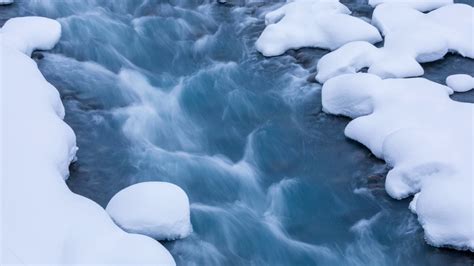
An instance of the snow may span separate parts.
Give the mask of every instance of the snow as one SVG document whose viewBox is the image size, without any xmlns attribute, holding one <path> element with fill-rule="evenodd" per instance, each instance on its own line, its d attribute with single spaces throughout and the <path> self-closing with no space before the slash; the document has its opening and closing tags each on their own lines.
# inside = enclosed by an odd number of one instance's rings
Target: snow
<svg viewBox="0 0 474 266">
<path fill-rule="evenodd" d="M 106 210 L 115 222 L 123 229 L 128 232 L 141 234 L 150 236 L 158 240 L 173 240 L 187 237 L 192 231 L 190 220 L 190 210 L 188 197 L 184 191 L 179 187 L 173 184 L 165 182 L 144 182 L 133 185 L 122 190 L 115 195 L 110 201 L 106 208 Z"/>
<path fill-rule="evenodd" d="M 256 48 L 265 56 L 275 56 L 283 54 L 287 49 L 295 49 L 305 47 L 315 47 L 333 50 L 351 41 L 366 41 L 370 43 L 375 43 L 382 40 L 380 34 L 376 28 L 363 20 L 349 15 L 351 11 L 337 0 L 295 0 L 288 3 L 274 11 L 267 13 L 265 17 L 265 21 L 266 27 L 256 42 Z"/>
<path fill-rule="evenodd" d="M 465 74 L 454 74 L 456 75 L 451 75 L 447 77 L 446 82 L 447 86 L 454 90 L 456 92 L 466 92 L 472 89 L 474 89 L 474 79 L 472 76 Z"/>
<path fill-rule="evenodd" d="M 446 5 L 453 4 L 453 0 L 369 0 L 369 4 L 373 7 L 375 7 L 378 5 L 385 3 L 395 4 L 413 8 L 423 12 L 430 11 L 441 7 Z"/>
<path fill-rule="evenodd" d="M 451 100 L 449 96 L 454 91 L 447 87 L 422 78 L 402 79 L 382 79 L 376 75 L 365 73 L 339 75 L 329 80 L 323 85 L 322 92 L 323 109 L 329 113 L 354 118 L 345 129 L 346 136 L 361 143 L 370 149 L 374 155 L 385 160 L 392 168 L 387 176 L 385 187 L 389 195 L 396 199 L 401 199 L 415 194 L 414 199 L 409 208 L 417 214 L 420 222 L 424 229 L 427 242 L 435 246 L 443 246 L 474 251 L 474 209 L 472 197 L 474 189 L 473 174 L 473 144 L 474 105 Z"/>
<path fill-rule="evenodd" d="M 61 26 L 57 21 L 41 17 L 21 17 L 8 20 L 0 30 L 4 40 L 9 46 L 22 52 L 27 55 L 31 55 L 32 51 L 36 49 L 39 50 L 47 50 L 52 49 L 59 40 L 61 35 Z"/>
<path fill-rule="evenodd" d="M 383 78 L 395 78 L 421 76 L 425 73 L 420 63 L 430 62 L 441 59 L 449 52 L 456 52 L 465 57 L 474 58 L 474 45 L 473 41 L 474 29 L 472 22 L 474 15 L 474 9 L 470 6 L 463 4 L 456 4 L 445 6 L 426 14 L 404 6 L 388 4 L 381 4 L 374 9 L 372 23 L 379 28 L 385 37 L 384 47 L 378 48 L 367 42 L 362 41 L 349 43 L 334 51 L 322 57 L 318 63 L 318 73 L 316 78 L 319 82 L 323 83 L 332 77 L 342 74 L 356 73 L 363 68 L 368 68 L 367 72 L 375 74 Z"/>
<path fill-rule="evenodd" d="M 0 5 L 6 5 L 11 4 L 15 1 L 13 0 L 0 0 Z"/>
<path fill-rule="evenodd" d="M 68 174 L 68 166 L 75 156 L 76 148 L 74 132 L 63 122 L 64 110 L 57 90 L 45 80 L 34 61 L 29 56 L 32 50 L 52 48 L 60 37 L 60 25 L 52 20 L 34 17 L 10 19 L 0 31 L 1 62 L 0 67 L 1 79 L 1 143 L 1 182 L 1 203 L 2 238 L 0 263 L 4 265 L 13 263 L 54 265 L 81 264 L 106 264 L 110 265 L 127 264 L 148 264 L 175 265 L 174 260 L 166 249 L 158 242 L 146 236 L 126 233 L 116 226 L 104 209 L 92 201 L 71 192 L 64 181 Z"/>
</svg>

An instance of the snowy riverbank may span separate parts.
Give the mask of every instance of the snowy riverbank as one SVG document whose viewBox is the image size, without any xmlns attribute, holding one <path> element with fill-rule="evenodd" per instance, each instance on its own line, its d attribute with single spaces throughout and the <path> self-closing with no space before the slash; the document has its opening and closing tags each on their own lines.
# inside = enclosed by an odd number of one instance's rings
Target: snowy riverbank
<svg viewBox="0 0 474 266">
<path fill-rule="evenodd" d="M 64 181 L 68 176 L 68 165 L 74 160 L 76 151 L 75 136 L 71 128 L 62 121 L 65 114 L 59 95 L 55 88 L 45 80 L 35 63 L 30 57 L 32 51 L 38 49 L 44 50 L 53 48 L 61 36 L 61 25 L 54 20 L 37 17 L 14 18 L 7 22 L 0 31 L 1 48 L 2 116 L 2 210 L 1 214 L 2 228 L 1 264 L 97 264 L 141 264 L 174 265 L 174 260 L 166 249 L 158 242 L 145 236 L 125 233 L 115 225 L 105 211 L 94 202 L 71 192 Z"/>
</svg>

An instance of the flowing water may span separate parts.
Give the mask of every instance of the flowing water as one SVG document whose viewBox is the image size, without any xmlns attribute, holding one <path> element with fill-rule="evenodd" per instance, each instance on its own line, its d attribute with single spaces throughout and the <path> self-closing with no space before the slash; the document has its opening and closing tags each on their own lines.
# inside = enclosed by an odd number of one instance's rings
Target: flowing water
<svg viewBox="0 0 474 266">
<path fill-rule="evenodd" d="M 430 247 L 425 244 L 421 227 L 408 209 L 409 200 L 395 201 L 387 196 L 383 187 L 387 166 L 362 146 L 345 138 L 343 132 L 347 119 L 324 114 L 321 110 L 320 85 L 311 82 L 317 59 L 327 52 L 319 49 L 300 49 L 279 57 L 265 58 L 254 49 L 254 42 L 264 27 L 262 13 L 281 4 L 276 2 L 236 1 L 226 4 L 218 4 L 211 1 L 99 0 L 31 0 L 0 8 L 1 20 L 20 15 L 40 15 L 58 19 L 63 28 L 63 35 L 55 50 L 33 54 L 46 78 L 60 91 L 67 113 L 65 121 L 76 131 L 79 149 L 77 162 L 71 166 L 70 189 L 105 206 L 113 195 L 129 185 L 150 180 L 172 182 L 182 187 L 190 197 L 193 235 L 183 240 L 162 243 L 170 250 L 179 265 L 473 265 L 473 254 Z M 446 60 L 426 65 L 428 78 L 441 82 L 451 73 L 473 73 L 474 61 L 449 55 Z M 370 17 L 372 10 L 364 1 L 343 1 L 359 16 Z M 473 93 L 455 95 L 458 100 L 473 101 Z"/>
</svg>

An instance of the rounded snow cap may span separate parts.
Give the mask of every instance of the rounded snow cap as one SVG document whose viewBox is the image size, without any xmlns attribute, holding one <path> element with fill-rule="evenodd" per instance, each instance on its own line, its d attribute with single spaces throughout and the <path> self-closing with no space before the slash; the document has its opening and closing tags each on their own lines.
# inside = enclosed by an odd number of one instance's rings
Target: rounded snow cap
<svg viewBox="0 0 474 266">
<path fill-rule="evenodd" d="M 120 191 L 111 199 L 106 208 L 106 210 L 117 225 L 127 232 L 140 234 L 149 236 L 158 240 L 173 240 L 187 237 L 192 231 L 192 227 L 190 221 L 190 212 L 189 201 L 186 193 L 179 187 L 173 184 L 165 182 L 143 182 L 128 187 Z"/>
</svg>

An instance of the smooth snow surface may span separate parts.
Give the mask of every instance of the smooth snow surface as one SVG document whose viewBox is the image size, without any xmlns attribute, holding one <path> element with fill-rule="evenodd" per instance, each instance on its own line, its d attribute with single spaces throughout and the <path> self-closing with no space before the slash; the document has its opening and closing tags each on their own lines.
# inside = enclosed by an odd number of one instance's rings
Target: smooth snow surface
<svg viewBox="0 0 474 266">
<path fill-rule="evenodd" d="M 174 260 L 166 249 L 159 243 L 149 237 L 126 233 L 117 227 L 103 209 L 92 201 L 81 196 L 71 193 L 64 181 L 68 174 L 68 166 L 75 156 L 76 151 L 75 136 L 71 128 L 63 122 L 64 110 L 58 93 L 54 87 L 46 81 L 29 55 L 33 50 L 52 48 L 59 39 L 61 26 L 56 21 L 44 18 L 32 17 L 10 19 L 0 31 L 1 46 L 0 69 L 1 76 L 2 146 L 2 190 L 1 194 L 2 204 L 1 217 L 2 225 L 1 264 L 35 264 L 54 265 L 77 264 L 150 264 L 175 265 Z"/>
<path fill-rule="evenodd" d="M 382 158 L 393 168 L 388 174 L 385 186 L 390 196 L 400 199 L 413 195 L 417 195 L 409 208 L 418 214 L 418 218 L 424 229 L 427 242 L 435 246 L 445 246 L 474 251 L 474 209 L 472 197 L 474 192 L 473 171 L 473 105 L 450 100 L 451 89 L 447 87 L 422 78 L 404 79 L 382 79 L 375 74 L 345 74 L 334 78 L 325 83 L 322 89 L 322 100 L 324 110 L 329 113 L 355 118 L 345 129 L 346 136 L 367 146 L 377 157 Z"/>
<path fill-rule="evenodd" d="M 133 185 L 122 190 L 113 197 L 107 206 L 106 210 L 115 222 L 123 229 L 128 232 L 141 234 L 149 236 L 159 240 L 171 240 L 183 238 L 189 235 L 192 231 L 190 220 L 190 214 L 189 201 L 185 192 L 179 187 L 173 184 L 165 182 L 144 182 Z"/>
<path fill-rule="evenodd" d="M 462 4 L 456 4 L 445 6 L 426 14 L 405 6 L 386 4 L 381 4 L 375 9 L 373 14 L 372 23 L 380 29 L 385 38 L 384 47 L 378 48 L 367 42 L 357 42 L 349 43 L 338 49 L 322 57 L 318 63 L 318 73 L 316 78 L 319 82 L 323 83 L 332 77 L 342 74 L 354 73 L 368 66 L 368 72 L 375 74 L 383 78 L 395 78 L 421 76 L 424 72 L 420 63 L 431 62 L 441 59 L 449 52 L 456 52 L 466 57 L 474 58 L 474 45 L 473 41 L 474 31 L 473 23 L 474 9 L 470 6 Z"/>
<path fill-rule="evenodd" d="M 453 0 L 369 0 L 369 4 L 374 7 L 380 4 L 386 3 L 395 4 L 416 9 L 423 12 L 428 11 L 430 11 L 441 7 L 446 5 L 453 4 Z"/>
<path fill-rule="evenodd" d="M 454 74 L 456 75 L 451 75 L 447 77 L 446 81 L 446 85 L 451 88 L 456 92 L 466 92 L 472 89 L 474 89 L 474 77 L 471 76 L 466 74 Z"/>
<path fill-rule="evenodd" d="M 295 49 L 305 47 L 315 47 L 333 50 L 351 41 L 366 41 L 370 43 L 375 43 L 382 40 L 380 35 L 376 28 L 363 20 L 349 15 L 351 11 L 337 0 L 295 0 L 288 3 L 274 11 L 267 13 L 265 17 L 266 28 L 256 42 L 256 49 L 266 56 L 275 56 L 283 54 L 287 49 Z"/>
</svg>

